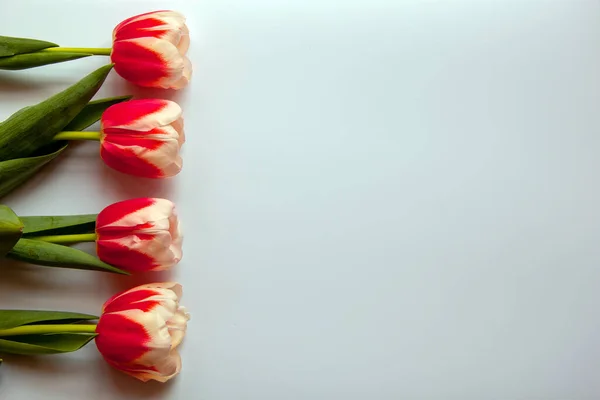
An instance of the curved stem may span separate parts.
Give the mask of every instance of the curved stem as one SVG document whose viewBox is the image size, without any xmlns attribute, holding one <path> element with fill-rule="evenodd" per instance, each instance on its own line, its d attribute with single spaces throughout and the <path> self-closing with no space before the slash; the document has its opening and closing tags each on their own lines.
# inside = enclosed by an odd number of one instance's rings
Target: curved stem
<svg viewBox="0 0 600 400">
<path fill-rule="evenodd" d="M 21 335 L 40 334 L 67 333 L 96 333 L 96 324 L 55 324 L 53 325 L 27 325 L 1 330 L 0 331 L 0 337 Z"/>
<path fill-rule="evenodd" d="M 113 48 L 85 48 L 63 47 L 53 47 L 45 49 L 40 51 L 51 52 L 74 53 L 80 53 L 98 55 L 110 56 Z"/>
<path fill-rule="evenodd" d="M 54 136 L 54 140 L 94 140 L 99 141 L 101 138 L 101 133 L 94 131 L 63 131 Z"/>
<path fill-rule="evenodd" d="M 48 236 L 31 237 L 31 239 L 57 244 L 75 243 L 84 242 L 95 242 L 97 238 L 96 233 L 89 233 L 87 234 L 58 235 Z"/>
</svg>

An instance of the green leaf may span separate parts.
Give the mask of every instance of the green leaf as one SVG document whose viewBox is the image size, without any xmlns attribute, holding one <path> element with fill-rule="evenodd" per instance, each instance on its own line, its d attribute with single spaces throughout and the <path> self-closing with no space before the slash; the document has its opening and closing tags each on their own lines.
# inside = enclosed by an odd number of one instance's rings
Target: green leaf
<svg viewBox="0 0 600 400">
<path fill-rule="evenodd" d="M 97 334 L 45 334 L 43 335 L 29 335 L 13 336 L 9 339 L 0 339 L 0 353 L 6 353 L 26 355 L 35 355 L 52 354 L 72 352 L 78 350 L 84 346 L 97 336 Z"/>
<path fill-rule="evenodd" d="M 33 52 L 52 47 L 58 47 L 58 45 L 50 42 L 32 39 L 3 36 L 0 36 L 0 57 L 12 56 L 18 54 Z"/>
<path fill-rule="evenodd" d="M 16 55 L 8 57 L 0 57 L 0 69 L 5 70 L 19 70 L 37 67 L 52 64 L 69 61 L 81 58 L 92 56 L 94 54 L 78 53 L 48 52 L 40 51 L 36 52 Z"/>
<path fill-rule="evenodd" d="M 112 68 L 112 63 L 98 69 L 87 76 L 74 85 L 67 89 L 34 106 L 30 106 L 20 110 L 0 124 L 0 160 L 7 160 L 31 156 L 37 150 L 51 143 L 55 135 L 59 132 L 80 113 L 100 87 Z"/>
<path fill-rule="evenodd" d="M 44 235 L 67 235 L 74 234 L 93 233 L 95 229 L 97 214 L 89 214 L 85 215 L 59 216 L 37 216 L 19 217 L 24 225 L 23 233 L 25 237 L 32 237 Z"/>
<path fill-rule="evenodd" d="M 23 223 L 13 211 L 8 207 L 0 204 L 0 257 L 4 256 L 11 250 L 21 237 L 23 228 Z"/>
<path fill-rule="evenodd" d="M 40 169 L 58 156 L 69 146 L 63 142 L 60 142 L 48 147 L 46 152 L 38 156 L 25 158 L 21 158 L 5 161 L 0 161 L 0 198 L 6 195 L 26 181 L 36 173 Z"/>
<path fill-rule="evenodd" d="M 33 264 L 54 267 L 103 271 L 128 275 L 130 274 L 101 261 L 100 259 L 85 252 L 69 247 L 36 240 L 21 238 L 13 248 L 5 257 Z"/>
<path fill-rule="evenodd" d="M 105 98 L 89 102 L 84 108 L 63 130 L 66 131 L 79 131 L 85 129 L 99 120 L 106 109 L 115 104 L 130 100 L 133 96 L 119 96 L 117 97 Z"/>
<path fill-rule="evenodd" d="M 98 319 L 98 316 L 87 314 L 69 312 L 34 310 L 0 310 L 0 330 L 8 329 L 36 323 L 58 323 L 67 324 Z"/>
</svg>

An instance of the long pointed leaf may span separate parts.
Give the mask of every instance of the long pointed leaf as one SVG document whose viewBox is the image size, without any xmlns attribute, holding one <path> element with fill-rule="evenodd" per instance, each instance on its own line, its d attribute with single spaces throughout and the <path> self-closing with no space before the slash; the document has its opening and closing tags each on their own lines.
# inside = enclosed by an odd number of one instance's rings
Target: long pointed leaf
<svg viewBox="0 0 600 400">
<path fill-rule="evenodd" d="M 21 238 L 13 248 L 5 257 L 37 265 L 55 267 L 102 271 L 128 275 L 128 273 L 112 266 L 85 252 L 69 247 L 45 242 L 36 240 Z"/>
<path fill-rule="evenodd" d="M 22 158 L 5 161 L 0 161 L 0 198 L 6 195 L 26 181 L 36 173 L 40 169 L 61 154 L 66 149 L 68 145 L 63 143 L 58 143 L 54 146 L 49 147 L 47 152 L 41 155 L 34 157 Z"/>
<path fill-rule="evenodd" d="M 33 52 L 52 47 L 58 47 L 58 45 L 50 42 L 26 38 L 11 37 L 5 36 L 0 36 L 0 57 L 12 56 L 18 54 Z"/>
<path fill-rule="evenodd" d="M 89 214 L 85 215 L 59 216 L 37 216 L 19 217 L 24 226 L 23 232 L 24 236 L 32 238 L 36 236 L 47 235 L 61 235 L 91 233 L 95 231 L 95 227 L 97 214 Z"/>
<path fill-rule="evenodd" d="M 79 313 L 54 311 L 34 310 L 0 310 L 0 330 L 8 329 L 25 325 L 37 323 L 63 323 L 65 324 L 98 319 L 98 317 L 93 315 Z"/>
<path fill-rule="evenodd" d="M 5 70 L 19 70 L 37 67 L 52 64 L 69 61 L 81 58 L 92 56 L 92 54 L 78 53 L 46 52 L 40 51 L 36 52 L 16 55 L 8 57 L 0 57 L 0 69 Z"/>
</svg>

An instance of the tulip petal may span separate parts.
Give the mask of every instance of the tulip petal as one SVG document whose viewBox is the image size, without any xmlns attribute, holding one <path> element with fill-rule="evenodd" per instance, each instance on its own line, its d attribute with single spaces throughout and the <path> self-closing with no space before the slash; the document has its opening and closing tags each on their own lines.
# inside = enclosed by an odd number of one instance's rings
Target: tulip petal
<svg viewBox="0 0 600 400">
<path fill-rule="evenodd" d="M 181 117 L 171 123 L 171 126 L 175 129 L 179 136 L 179 143 L 181 147 L 185 142 L 184 121 Z"/>
<path fill-rule="evenodd" d="M 172 11 L 158 11 L 144 14 L 127 19 L 117 26 L 113 32 L 113 38 L 116 40 L 130 39 L 142 37 L 152 37 L 167 40 L 176 45 L 180 35 L 189 32 L 185 23 L 186 19 L 182 14 Z"/>
<path fill-rule="evenodd" d="M 171 344 L 172 348 L 176 348 L 182 341 L 185 335 L 187 327 L 187 323 L 190 318 L 190 316 L 185 307 L 180 306 L 177 310 L 173 317 L 167 322 L 168 329 L 171 336 Z"/>
<path fill-rule="evenodd" d="M 140 131 L 148 131 L 158 126 L 167 125 L 176 120 L 182 115 L 181 107 L 173 101 L 161 99 L 143 99 L 139 100 L 131 100 L 124 106 L 120 104 L 116 104 L 106 109 L 101 118 L 101 122 L 103 129 L 112 129 L 116 128 Z"/>
<path fill-rule="evenodd" d="M 174 293 L 176 299 L 180 299 L 182 296 L 182 286 L 175 282 L 161 282 L 142 285 L 136 287 L 118 294 L 109 299 L 103 306 L 103 312 L 107 312 L 122 311 L 127 309 L 127 304 L 132 303 L 136 303 L 154 296 L 160 296 L 167 292 L 169 291 Z M 132 297 L 125 297 L 132 294 L 135 295 Z M 158 298 L 153 298 L 153 300 L 160 300 L 160 297 Z M 138 292 L 143 293 L 138 295 Z"/>
<path fill-rule="evenodd" d="M 142 369 L 142 368 L 135 370 L 123 371 L 144 382 L 151 380 L 155 380 L 164 383 L 180 373 L 182 365 L 180 355 L 177 350 L 172 350 L 167 357 L 157 358 L 153 360 L 151 358 L 147 362 L 155 362 L 154 369 Z"/>
<path fill-rule="evenodd" d="M 113 362 L 120 363 L 124 363 L 133 362 L 143 356 L 147 351 L 146 344 L 150 338 L 143 325 L 139 324 L 136 320 L 120 314 L 114 314 L 103 314 L 99 320 L 96 330 L 98 334 L 96 338 L 96 345 L 103 356 Z"/>
<path fill-rule="evenodd" d="M 114 67 L 116 72 L 125 79 L 137 85 L 155 87 L 163 78 L 168 77 L 171 72 L 166 61 L 164 60 L 163 55 L 154 50 L 143 45 L 149 41 L 153 42 L 153 39 L 145 38 L 125 40 L 114 42 L 110 60 L 116 65 Z M 169 45 L 176 49 L 175 47 L 168 42 L 163 42 Z M 169 52 L 171 59 L 173 58 L 172 52 Z"/>
<path fill-rule="evenodd" d="M 187 52 L 189 48 L 190 42 L 189 29 L 185 25 L 182 27 L 180 39 L 176 46 L 177 46 L 178 50 L 181 55 L 185 55 Z"/>
<path fill-rule="evenodd" d="M 192 71 L 192 65 L 190 61 L 187 57 L 183 57 L 183 61 L 184 65 L 180 77 L 173 82 L 169 84 L 164 84 L 168 87 L 174 89 L 180 89 L 188 85 L 191 79 Z"/>
<path fill-rule="evenodd" d="M 167 177 L 159 167 L 147 161 L 140 157 L 144 149 L 140 148 L 136 149 L 123 146 L 116 145 L 109 143 L 103 143 L 100 155 L 105 164 L 117 171 L 127 174 L 141 177 L 152 178 L 160 178 Z"/>
<path fill-rule="evenodd" d="M 136 198 L 115 203 L 108 206 L 101 211 L 98 216 L 96 225 L 98 230 L 113 226 L 137 226 L 132 224 L 132 219 L 124 219 L 133 214 L 149 208 L 157 204 L 160 199 L 148 198 Z M 168 218 L 171 214 L 174 206 L 169 200 L 160 201 L 161 205 L 157 210 L 153 210 L 153 214 L 161 211 L 166 214 L 161 214 L 159 218 Z M 142 217 L 136 217 L 137 224 L 144 224 Z M 147 210 L 145 215 L 149 215 Z M 165 202 L 171 203 L 170 205 Z"/>
<path fill-rule="evenodd" d="M 97 222 L 97 229 L 99 233 L 104 229 L 111 228 L 128 227 L 152 227 L 158 221 L 168 221 L 175 211 L 175 207 L 174 203 L 166 199 L 154 198 L 138 198 L 115 203 L 107 207 L 99 214 Z"/>
</svg>

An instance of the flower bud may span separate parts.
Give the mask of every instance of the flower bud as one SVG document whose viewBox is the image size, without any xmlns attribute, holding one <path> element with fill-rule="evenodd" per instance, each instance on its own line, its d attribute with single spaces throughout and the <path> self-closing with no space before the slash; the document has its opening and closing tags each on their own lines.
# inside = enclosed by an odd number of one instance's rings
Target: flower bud
<svg viewBox="0 0 600 400">
<path fill-rule="evenodd" d="M 110 365 L 144 382 L 151 380 L 165 382 L 179 373 L 181 369 L 181 360 L 177 348 L 185 336 L 189 315 L 179 303 L 182 292 L 181 284 L 173 283 L 156 283 L 139 286 L 114 296 L 105 303 L 95 331 L 98 335 L 95 339 L 98 350 Z"/>
<path fill-rule="evenodd" d="M 161 271 L 169 269 L 178 263 L 182 257 L 182 235 L 179 229 L 179 223 L 174 204 L 169 200 L 153 198 L 137 198 L 116 203 L 107 207 L 98 215 L 96 224 L 97 244 L 97 254 L 102 261 L 130 272 Z"/>
<path fill-rule="evenodd" d="M 143 99 L 130 101 L 116 104 L 108 108 L 103 114 L 101 120 L 101 157 L 107 165 L 118 171 L 132 175 L 150 178 L 163 178 L 173 176 L 180 172 L 182 165 L 182 160 L 179 154 L 181 147 L 185 140 L 183 128 L 182 110 L 178 104 L 172 101 L 159 99 Z"/>
<path fill-rule="evenodd" d="M 111 58 L 117 73 L 130 82 L 142 86 L 170 89 L 180 89 L 187 85 L 191 77 L 192 67 L 189 59 L 185 56 L 190 42 L 188 29 L 185 23 L 185 17 L 179 13 L 172 11 L 156 11 L 135 16 L 127 19 L 117 25 L 113 32 L 113 47 Z"/>
</svg>

